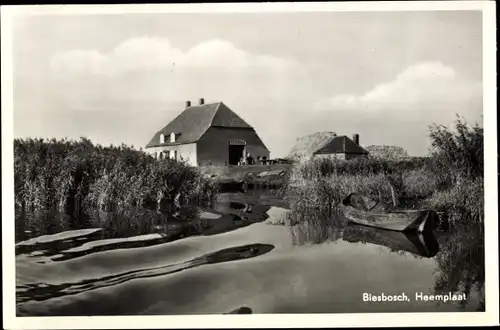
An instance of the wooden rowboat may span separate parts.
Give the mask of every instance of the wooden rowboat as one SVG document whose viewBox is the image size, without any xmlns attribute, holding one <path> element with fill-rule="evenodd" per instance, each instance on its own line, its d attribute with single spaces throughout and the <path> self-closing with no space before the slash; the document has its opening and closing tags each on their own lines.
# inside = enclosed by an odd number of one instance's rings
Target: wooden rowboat
<svg viewBox="0 0 500 330">
<path fill-rule="evenodd" d="M 343 217 L 349 221 L 357 224 L 394 231 L 415 232 L 421 232 L 432 231 L 438 218 L 436 212 L 429 210 L 393 210 L 387 211 L 381 205 L 376 202 L 358 194 L 351 194 L 342 202 L 341 209 Z"/>
</svg>

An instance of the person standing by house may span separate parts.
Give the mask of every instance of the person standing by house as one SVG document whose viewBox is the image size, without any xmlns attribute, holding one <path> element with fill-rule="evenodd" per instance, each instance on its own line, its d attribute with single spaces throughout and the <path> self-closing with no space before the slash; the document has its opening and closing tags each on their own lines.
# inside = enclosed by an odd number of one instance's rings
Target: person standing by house
<svg viewBox="0 0 500 330">
<path fill-rule="evenodd" d="M 249 153 L 247 153 L 247 164 L 249 165 L 253 165 L 253 158 L 251 154 Z"/>
</svg>

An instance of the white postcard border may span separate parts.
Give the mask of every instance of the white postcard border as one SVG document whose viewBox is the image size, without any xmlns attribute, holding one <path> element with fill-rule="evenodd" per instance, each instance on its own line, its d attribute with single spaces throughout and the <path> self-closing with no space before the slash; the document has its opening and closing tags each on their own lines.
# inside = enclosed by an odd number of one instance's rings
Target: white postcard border
<svg viewBox="0 0 500 330">
<path fill-rule="evenodd" d="M 5 329 L 68 329 L 73 328 L 86 329 L 135 328 L 139 329 L 154 328 L 215 328 L 332 327 L 336 326 L 355 327 L 454 325 L 458 326 L 473 325 L 498 325 L 498 210 L 496 108 L 496 38 L 495 1 L 413 1 L 409 2 L 389 2 L 271 3 L 221 4 L 119 5 L 15 6 L 1 6 L 2 82 L 2 199 L 3 297 L 3 324 Z M 485 144 L 485 220 L 486 312 L 460 313 L 413 313 L 287 314 L 160 316 L 110 316 L 82 317 L 15 317 L 15 259 L 14 246 L 13 135 L 12 45 L 11 20 L 15 15 L 40 15 L 55 14 L 60 15 L 150 13 L 209 13 L 317 11 L 426 11 L 431 10 L 483 10 L 483 81 Z"/>
</svg>

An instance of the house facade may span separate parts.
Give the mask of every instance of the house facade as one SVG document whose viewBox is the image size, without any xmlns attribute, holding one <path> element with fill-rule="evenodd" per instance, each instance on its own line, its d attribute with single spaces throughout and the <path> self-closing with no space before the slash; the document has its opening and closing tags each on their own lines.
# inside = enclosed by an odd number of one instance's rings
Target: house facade
<svg viewBox="0 0 500 330">
<path fill-rule="evenodd" d="M 269 159 L 270 153 L 254 129 L 222 102 L 205 104 L 204 99 L 200 99 L 198 105 L 192 106 L 190 101 L 186 102 L 185 109 L 166 126 L 157 132 L 146 146 L 146 151 L 152 154 L 158 159 L 167 158 L 182 160 L 194 166 L 207 166 L 236 165 L 249 152 L 255 160 L 260 156 Z"/>
<path fill-rule="evenodd" d="M 339 136 L 335 132 L 327 131 L 322 132 L 317 132 L 298 138 L 296 143 L 292 148 L 288 156 L 290 159 L 303 160 L 307 160 L 313 158 L 326 158 L 347 160 L 368 155 L 370 153 L 359 145 L 359 134 L 353 134 L 352 139 L 344 135 Z"/>
<path fill-rule="evenodd" d="M 313 152 L 312 156 L 316 158 L 333 158 L 337 159 L 348 160 L 362 156 L 366 156 L 370 153 L 363 148 L 359 144 L 359 134 L 354 134 L 352 139 L 346 136 L 335 136 L 325 144 L 314 152 Z"/>
</svg>

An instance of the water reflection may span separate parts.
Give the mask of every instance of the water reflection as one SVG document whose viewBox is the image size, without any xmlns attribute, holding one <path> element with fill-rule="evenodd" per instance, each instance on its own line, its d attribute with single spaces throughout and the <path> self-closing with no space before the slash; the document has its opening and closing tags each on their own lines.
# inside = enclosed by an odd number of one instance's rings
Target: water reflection
<svg viewBox="0 0 500 330">
<path fill-rule="evenodd" d="M 95 232 L 102 230 L 102 228 L 93 228 L 89 229 L 83 229 L 79 230 L 67 231 L 55 234 L 45 235 L 40 236 L 36 237 L 17 243 L 16 246 L 20 247 L 21 246 L 30 246 L 38 244 L 51 243 L 59 241 L 66 241 L 72 239 L 77 239 L 82 240 L 86 236 Z"/>
<path fill-rule="evenodd" d="M 16 209 L 15 216 L 15 239 L 16 243 L 40 236 L 45 235 L 50 235 L 72 230 L 84 229 L 93 227 L 90 218 L 86 217 L 78 218 L 62 213 L 55 211 L 45 211 L 23 212 L 22 210 Z"/>
<path fill-rule="evenodd" d="M 429 258 L 434 257 L 437 253 L 439 249 L 439 245 L 432 233 L 427 232 L 423 234 L 419 233 L 406 233 L 366 227 L 349 223 L 346 227 L 343 233 L 343 240 L 354 243 L 358 242 L 375 244 L 387 247 L 393 252 L 398 252 L 403 251 L 408 252 L 414 255 Z"/>
<path fill-rule="evenodd" d="M 341 239 L 344 241 L 352 243 L 368 243 L 389 248 L 389 251 L 397 253 L 408 252 L 414 255 L 429 258 L 434 257 L 437 253 L 439 249 L 439 245 L 432 232 L 426 232 L 422 234 L 414 233 L 406 233 L 363 226 L 343 221 L 340 216 L 310 210 L 306 212 L 295 213 L 295 225 L 290 226 L 290 230 L 294 245 L 308 245 L 319 244 L 327 242 L 331 243 Z"/>
<path fill-rule="evenodd" d="M 432 258 L 436 261 L 437 271 L 434 292 L 438 294 L 443 293 L 456 292 L 465 293 L 468 297 L 474 294 L 476 298 L 459 302 L 463 308 L 471 301 L 477 301 L 477 311 L 484 311 L 484 272 L 485 268 L 484 259 L 484 235 L 482 225 L 461 219 L 462 225 L 457 225 L 449 232 L 445 232 L 440 226 L 422 233 L 406 233 L 369 227 L 341 221 L 341 217 L 320 212 L 316 210 L 302 210 L 298 212 L 293 212 L 293 219 L 289 229 L 295 246 L 310 245 L 336 242 L 340 240 L 351 243 L 371 244 L 388 248 L 389 252 L 398 255 L 403 255 L 408 253 L 416 258 Z"/>
<path fill-rule="evenodd" d="M 439 249 L 439 245 L 434 235 L 435 226 L 427 226 L 423 233 L 397 231 L 356 224 L 344 217 L 341 212 L 327 212 L 312 208 L 310 209 L 304 208 L 300 210 L 294 210 L 288 220 L 293 241 L 295 245 L 303 245 L 320 244 L 326 242 L 334 242 L 342 238 L 345 242 L 358 243 L 368 243 L 389 248 L 389 251 L 400 253 L 408 252 L 414 255 L 429 258 L 435 257 Z M 287 221 L 280 221 L 281 224 Z"/>
<path fill-rule="evenodd" d="M 340 220 L 342 218 L 327 213 L 314 210 L 302 210 L 299 212 L 294 212 L 292 223 L 296 223 L 290 227 L 290 230 L 293 244 L 298 246 L 305 245 L 320 244 L 326 242 L 334 242 L 342 238 L 343 233 L 346 223 Z"/>
<path fill-rule="evenodd" d="M 436 282 L 434 289 L 436 293 L 458 292 L 464 292 L 469 297 L 473 291 L 478 295 L 479 303 L 477 307 L 478 311 L 485 311 L 485 292 L 484 283 L 485 279 L 484 238 L 484 232 L 483 225 L 464 222 L 463 225 L 456 226 L 451 234 L 442 236 L 441 239 L 441 250 L 435 258 L 440 270 Z M 460 302 L 463 307 L 470 301 L 466 300 Z"/>
<path fill-rule="evenodd" d="M 36 262 L 43 263 L 67 260 L 93 253 L 119 249 L 127 249 L 145 247 L 170 242 L 191 236 L 214 235 L 238 229 L 254 223 L 263 221 L 268 218 L 266 212 L 271 206 L 246 204 L 237 202 L 221 201 L 211 210 L 196 206 L 185 206 L 171 209 L 160 213 L 145 209 L 131 209 L 120 212 L 108 212 L 100 210 L 87 210 L 81 217 L 81 222 L 76 221 L 73 217 L 55 212 L 24 213 L 18 212 L 18 227 L 16 231 L 16 255 L 31 258 L 36 258 Z M 59 223 L 59 226 L 43 226 L 44 222 Z M 86 225 L 87 229 L 79 229 L 82 223 Z M 72 222 L 80 225 L 72 227 Z"/>
<path fill-rule="evenodd" d="M 414 256 L 416 262 L 435 262 L 436 268 L 434 290 L 440 292 L 460 291 L 479 297 L 462 303 L 478 303 L 478 310 L 484 310 L 484 235 L 482 227 L 476 225 L 456 226 L 448 233 L 427 232 L 420 235 L 411 235 L 347 223 L 338 216 L 314 210 L 290 210 L 282 199 L 275 194 L 263 194 L 258 192 L 222 194 L 212 207 L 186 206 L 165 211 L 161 213 L 142 209 L 134 209 L 123 212 L 107 212 L 87 209 L 84 216 L 77 218 L 54 212 L 24 213 L 16 211 L 16 256 L 40 263 L 61 261 L 78 258 L 85 255 L 118 249 L 130 249 L 166 243 L 192 236 L 212 236 L 246 227 L 261 222 L 259 229 L 266 230 L 268 224 L 281 226 L 283 235 L 290 235 L 294 246 L 315 245 L 326 243 L 337 243 L 355 248 L 357 243 L 375 247 L 384 247 L 384 254 L 398 259 L 402 253 Z M 120 284 L 133 279 L 165 275 L 206 264 L 254 257 L 268 252 L 274 248 L 273 242 L 260 242 L 260 235 L 248 243 L 273 243 L 269 244 L 256 244 L 231 248 L 199 257 L 182 263 L 162 265 L 158 267 L 124 271 L 116 275 L 97 278 L 79 282 L 74 279 L 68 283 L 57 285 L 30 283 L 17 288 L 18 302 L 47 299 Z M 235 314 L 250 312 L 245 306 L 234 310 L 238 304 L 223 310 Z M 334 252 L 338 245 L 330 247 Z"/>
<path fill-rule="evenodd" d="M 192 268 L 208 264 L 213 264 L 251 258 L 270 252 L 275 247 L 268 244 L 252 244 L 243 246 L 229 248 L 206 254 L 182 263 L 168 265 L 125 272 L 120 274 L 108 276 L 82 281 L 75 283 L 67 283 L 56 285 L 41 283 L 27 284 L 17 286 L 17 302 L 20 303 L 31 300 L 40 301 L 62 296 L 76 294 L 91 290 L 117 285 L 134 279 L 155 277 L 175 273 Z"/>
</svg>

